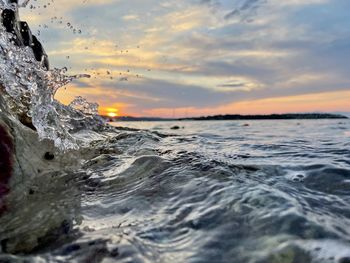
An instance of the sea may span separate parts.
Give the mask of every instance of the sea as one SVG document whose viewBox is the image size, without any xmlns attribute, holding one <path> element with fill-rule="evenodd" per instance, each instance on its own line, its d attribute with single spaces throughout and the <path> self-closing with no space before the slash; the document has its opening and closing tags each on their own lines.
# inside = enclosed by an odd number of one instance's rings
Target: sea
<svg viewBox="0 0 350 263">
<path fill-rule="evenodd" d="M 79 219 L 74 225 L 74 229 L 57 240 L 52 240 L 29 254 L 11 255 L 2 254 L 0 262 L 296 262 L 350 262 L 350 120 L 266 120 L 261 121 L 202 121 L 164 122 L 128 122 L 112 123 L 119 131 L 114 133 L 110 131 L 104 147 L 109 150 L 91 160 L 87 160 L 82 168 L 74 174 L 79 191 L 69 197 L 68 202 L 75 202 Z M 62 198 L 61 194 L 52 198 Z"/>
</svg>

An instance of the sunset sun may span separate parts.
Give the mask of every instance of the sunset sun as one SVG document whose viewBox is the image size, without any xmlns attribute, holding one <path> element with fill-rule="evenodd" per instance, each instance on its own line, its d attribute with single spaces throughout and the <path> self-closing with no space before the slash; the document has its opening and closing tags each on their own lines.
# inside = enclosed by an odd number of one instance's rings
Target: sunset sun
<svg viewBox="0 0 350 263">
<path fill-rule="evenodd" d="M 108 117 L 113 117 L 111 118 L 116 117 L 118 116 L 118 114 L 114 112 L 111 112 L 107 113 Z"/>
<path fill-rule="evenodd" d="M 109 117 L 113 118 L 119 116 L 119 110 L 115 108 L 107 108 L 106 111 L 107 113 L 105 114 Z"/>
</svg>

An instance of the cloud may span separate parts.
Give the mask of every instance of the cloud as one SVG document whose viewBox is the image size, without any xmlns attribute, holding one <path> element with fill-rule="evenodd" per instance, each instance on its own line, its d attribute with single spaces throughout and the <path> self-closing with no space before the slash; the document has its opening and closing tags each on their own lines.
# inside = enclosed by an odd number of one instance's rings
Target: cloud
<svg viewBox="0 0 350 263">
<path fill-rule="evenodd" d="M 232 18 L 238 16 L 243 20 L 247 20 L 253 16 L 251 15 L 255 15 L 257 10 L 262 4 L 266 3 L 266 0 L 246 0 L 242 2 L 239 7 L 234 9 L 225 15 L 225 19 L 227 19 L 227 20 Z"/>
<path fill-rule="evenodd" d="M 257 11 L 261 6 L 267 2 L 267 0 L 238 0 L 230 1 L 230 4 L 224 3 L 227 1 L 219 0 L 200 0 L 200 4 L 209 6 L 212 10 L 216 12 L 220 11 L 224 13 L 223 17 L 226 20 L 230 20 L 233 18 L 238 18 L 242 21 L 246 21 L 250 22 L 255 14 L 256 16 Z"/>
<path fill-rule="evenodd" d="M 150 112 L 154 109 L 189 108 L 218 108 L 222 105 L 241 102 L 329 92 L 333 91 L 344 92 L 350 87 L 349 75 L 350 61 L 346 58 L 350 57 L 350 24 L 347 11 L 350 3 L 344 0 L 329 1 L 325 0 L 300 1 L 296 0 L 281 1 L 273 0 L 219 0 L 165 1 L 145 0 L 87 2 L 82 5 L 80 1 L 65 1 L 65 5 L 56 3 L 54 7 L 41 15 L 30 12 L 32 21 L 47 24 L 48 28 L 39 28 L 52 64 L 58 66 L 66 66 L 74 73 L 86 72 L 92 74 L 92 79 L 78 83 L 71 89 L 73 94 L 79 94 L 79 90 L 102 105 L 113 105 L 117 102 L 129 110 Z M 51 23 L 52 16 L 58 16 L 82 29 L 83 34 L 74 34 L 65 24 Z M 38 0 L 39 5 L 44 1 Z"/>
</svg>

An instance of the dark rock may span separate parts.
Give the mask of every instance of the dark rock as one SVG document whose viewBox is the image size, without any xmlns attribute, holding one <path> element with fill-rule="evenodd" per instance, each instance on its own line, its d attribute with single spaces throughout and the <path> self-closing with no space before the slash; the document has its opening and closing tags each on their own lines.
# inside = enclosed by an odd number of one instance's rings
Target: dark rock
<svg viewBox="0 0 350 263">
<path fill-rule="evenodd" d="M 174 126 L 170 128 L 173 130 L 179 130 L 181 128 L 178 126 Z"/>
<path fill-rule="evenodd" d="M 43 65 L 47 69 L 49 69 L 49 62 L 48 57 L 45 52 L 42 45 L 41 44 L 35 36 L 33 36 L 33 42 L 31 46 L 33 50 L 34 54 L 35 57 L 37 61 L 42 61 Z"/>
<path fill-rule="evenodd" d="M 23 43 L 25 46 L 29 46 L 32 45 L 33 41 L 33 37 L 30 29 L 27 23 L 23 21 L 20 21 L 19 23 L 21 35 L 23 42 Z"/>
<path fill-rule="evenodd" d="M 32 34 L 30 29 L 28 25 L 25 21 L 20 21 L 19 17 L 18 12 L 10 9 L 4 9 L 1 15 L 1 21 L 5 28 L 7 32 L 12 34 L 12 39 L 15 44 L 19 46 L 28 46 L 32 48 L 34 56 L 37 61 L 41 62 L 44 67 L 48 70 L 49 68 L 49 62 L 47 54 L 45 52 L 43 47 L 36 37 Z M 10 1 L 13 3 L 17 3 L 17 1 Z"/>
<path fill-rule="evenodd" d="M 3 252 L 7 252 L 7 245 L 8 239 L 3 239 L 5 240 L 1 240 L 0 243 L 0 247 Z"/>
<path fill-rule="evenodd" d="M 4 9 L 2 13 L 2 22 L 7 32 L 14 34 L 17 37 L 19 35 L 17 31 L 16 20 L 16 13 L 12 10 L 8 9 Z M 22 43 L 18 43 L 16 44 L 20 44 Z"/>
<path fill-rule="evenodd" d="M 0 164 L 0 215 L 6 211 L 6 205 L 3 199 L 8 194 L 9 190 L 9 182 L 13 172 L 13 158 L 14 150 L 13 141 L 7 130 L 6 126 L 0 122 L 0 157 L 1 155 Z"/>
<path fill-rule="evenodd" d="M 55 157 L 54 154 L 50 153 L 51 152 L 46 152 L 44 156 L 44 159 L 49 161 L 54 160 Z"/>
</svg>

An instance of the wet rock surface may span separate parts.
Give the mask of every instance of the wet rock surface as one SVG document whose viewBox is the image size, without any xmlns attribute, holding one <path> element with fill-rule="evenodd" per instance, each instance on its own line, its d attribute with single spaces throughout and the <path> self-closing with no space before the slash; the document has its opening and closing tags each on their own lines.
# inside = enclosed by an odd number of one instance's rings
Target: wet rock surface
<svg viewBox="0 0 350 263">
<path fill-rule="evenodd" d="M 67 190 L 67 184 L 73 184 L 74 178 L 70 172 L 79 166 L 79 156 L 75 153 L 58 153 L 51 141 L 46 140 L 40 141 L 37 132 L 25 126 L 13 116 L 6 114 L 8 110 L 0 91 L 0 213 L 0 251 L 11 253 L 28 252 L 45 242 L 53 237 L 62 236 L 71 226 L 80 205 L 79 199 L 73 197 L 77 192 L 76 187 L 72 187 Z M 31 230 L 24 226 L 28 224 L 32 225 Z M 59 194 L 60 200 L 56 199 Z"/>
</svg>

